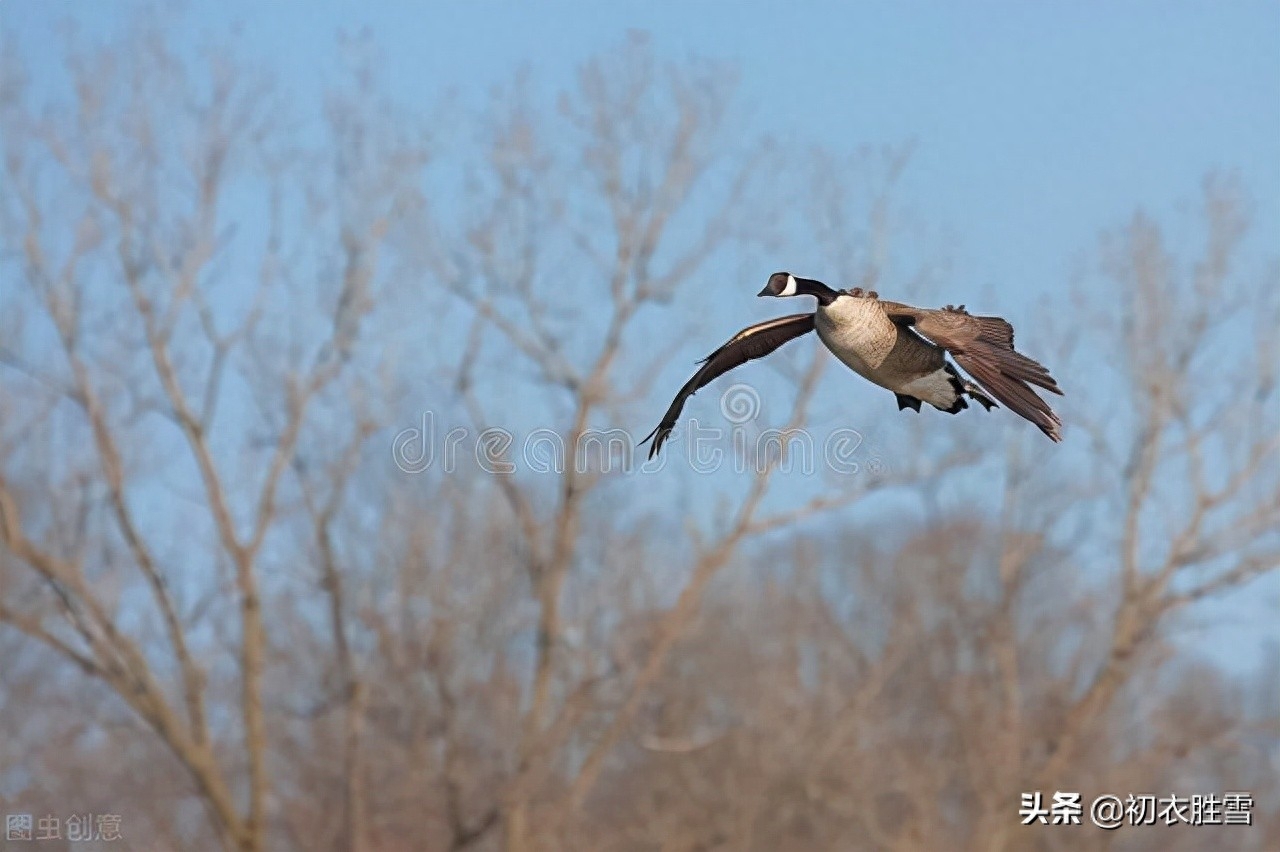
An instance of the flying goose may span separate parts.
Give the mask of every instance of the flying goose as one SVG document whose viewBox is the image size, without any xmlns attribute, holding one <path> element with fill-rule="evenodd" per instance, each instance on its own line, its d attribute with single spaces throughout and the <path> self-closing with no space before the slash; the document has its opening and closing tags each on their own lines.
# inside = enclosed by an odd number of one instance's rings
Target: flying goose
<svg viewBox="0 0 1280 852">
<path fill-rule="evenodd" d="M 781 272 L 773 274 L 759 296 L 788 297 L 806 295 L 817 297 L 817 311 L 780 317 L 743 329 L 701 362 L 701 369 L 680 389 L 658 426 L 640 444 L 654 440 L 648 456 L 654 458 L 670 435 L 687 399 L 714 379 L 740 365 L 766 355 L 812 330 L 839 360 L 866 379 L 895 393 L 899 410 L 909 408 L 918 413 L 923 402 L 952 415 L 968 407 L 966 395 L 990 410 L 998 401 L 1039 428 L 1051 441 L 1061 441 L 1061 420 L 1030 385 L 1061 395 L 1062 391 L 1044 366 L 1013 349 L 1014 329 L 1003 318 L 968 314 L 963 305 L 928 310 L 880 299 L 878 293 L 860 288 L 836 291 L 819 281 Z M 967 380 L 947 359 L 947 353 L 976 381 Z"/>
</svg>

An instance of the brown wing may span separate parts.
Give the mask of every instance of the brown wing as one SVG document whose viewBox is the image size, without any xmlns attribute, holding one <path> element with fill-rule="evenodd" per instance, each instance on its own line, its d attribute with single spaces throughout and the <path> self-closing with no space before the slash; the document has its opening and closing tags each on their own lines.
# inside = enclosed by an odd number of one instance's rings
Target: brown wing
<svg viewBox="0 0 1280 852">
<path fill-rule="evenodd" d="M 814 330 L 814 314 L 808 313 L 791 315 L 767 321 L 744 329 L 700 362 L 702 366 L 688 382 L 681 388 L 657 427 L 641 441 L 641 445 L 653 438 L 649 459 L 655 456 L 669 436 L 687 399 L 703 387 L 724 373 L 749 361 L 767 355 L 787 342 Z"/>
<path fill-rule="evenodd" d="M 1033 423 L 1052 440 L 1061 441 L 1061 421 L 1049 405 L 1031 389 L 1031 385 L 1061 395 L 1062 391 L 1044 366 L 1013 349 L 1014 332 L 1010 324 L 1000 317 L 969 315 L 962 307 L 939 310 L 920 309 L 894 302 L 883 302 L 891 319 L 902 325 L 910 326 L 952 355 L 957 363 L 989 393 L 1011 410 Z"/>
</svg>

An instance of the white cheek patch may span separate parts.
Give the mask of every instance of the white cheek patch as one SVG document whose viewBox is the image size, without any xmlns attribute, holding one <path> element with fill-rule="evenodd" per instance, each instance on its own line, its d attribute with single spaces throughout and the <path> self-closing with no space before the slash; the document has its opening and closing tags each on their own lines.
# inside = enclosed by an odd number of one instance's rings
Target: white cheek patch
<svg viewBox="0 0 1280 852">
<path fill-rule="evenodd" d="M 779 293 L 779 296 L 792 296 L 796 294 L 797 290 L 797 282 L 793 275 L 789 274 L 787 276 L 787 282 L 784 290 Z"/>
</svg>

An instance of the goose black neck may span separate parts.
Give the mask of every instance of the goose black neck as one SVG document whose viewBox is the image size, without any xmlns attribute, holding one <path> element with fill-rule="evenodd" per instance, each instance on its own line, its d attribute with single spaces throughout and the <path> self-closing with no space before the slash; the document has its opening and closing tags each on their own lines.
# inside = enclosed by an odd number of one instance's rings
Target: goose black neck
<svg viewBox="0 0 1280 852">
<path fill-rule="evenodd" d="M 818 280 L 796 277 L 796 294 L 811 295 L 817 298 L 819 305 L 826 306 L 830 304 L 838 297 L 839 293 Z"/>
</svg>

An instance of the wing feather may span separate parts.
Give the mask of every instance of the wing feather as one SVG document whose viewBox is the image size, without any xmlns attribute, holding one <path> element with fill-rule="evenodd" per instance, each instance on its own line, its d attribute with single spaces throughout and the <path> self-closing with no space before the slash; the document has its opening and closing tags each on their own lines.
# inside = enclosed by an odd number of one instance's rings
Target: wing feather
<svg viewBox="0 0 1280 852">
<path fill-rule="evenodd" d="M 1048 437 L 1055 442 L 1061 441 L 1061 421 L 1051 407 L 1022 380 L 1016 377 L 1002 356 L 1010 353 L 993 350 L 952 354 L 956 362 L 988 392 L 1006 407 L 1034 424 Z"/>
<path fill-rule="evenodd" d="M 971 315 L 961 309 L 928 310 L 886 301 L 885 306 L 891 319 L 916 331 L 950 353 L 958 364 L 989 393 L 1008 408 L 1033 423 L 1052 440 L 1061 441 L 1061 421 L 1048 404 L 1032 390 L 1031 385 L 1059 395 L 1063 393 L 1046 367 L 1014 349 L 1014 332 L 1012 326 L 1001 317 Z"/>
<path fill-rule="evenodd" d="M 649 452 L 650 459 L 656 455 L 670 435 L 687 399 L 714 379 L 747 362 L 769 354 L 786 343 L 809 332 L 814 329 L 814 314 L 806 313 L 786 316 L 771 320 L 743 329 L 724 344 L 699 362 L 702 366 L 680 389 L 658 426 L 641 441 L 641 446 L 653 438 L 653 444 Z"/>
</svg>

